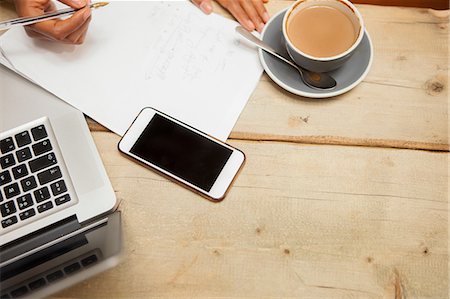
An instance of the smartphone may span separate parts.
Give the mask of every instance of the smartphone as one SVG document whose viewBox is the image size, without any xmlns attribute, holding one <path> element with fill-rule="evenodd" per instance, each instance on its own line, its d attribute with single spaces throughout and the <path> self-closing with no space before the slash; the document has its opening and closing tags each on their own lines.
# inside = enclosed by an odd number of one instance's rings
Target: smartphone
<svg viewBox="0 0 450 299">
<path fill-rule="evenodd" d="M 243 152 L 204 133 L 186 124 L 152 108 L 144 108 L 139 114 L 120 141 L 118 147 L 120 152 L 174 180 L 186 186 L 213 201 L 218 201 L 223 199 L 245 161 L 245 156 Z"/>
</svg>

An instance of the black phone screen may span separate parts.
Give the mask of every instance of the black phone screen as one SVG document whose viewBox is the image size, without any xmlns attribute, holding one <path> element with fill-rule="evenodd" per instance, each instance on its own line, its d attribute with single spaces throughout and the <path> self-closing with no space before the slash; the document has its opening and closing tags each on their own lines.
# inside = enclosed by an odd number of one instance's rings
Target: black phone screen
<svg viewBox="0 0 450 299">
<path fill-rule="evenodd" d="M 213 185 L 232 153 L 232 150 L 221 145 L 156 113 L 130 150 L 131 153 L 175 175 L 208 192 L 210 191 Z"/>
</svg>

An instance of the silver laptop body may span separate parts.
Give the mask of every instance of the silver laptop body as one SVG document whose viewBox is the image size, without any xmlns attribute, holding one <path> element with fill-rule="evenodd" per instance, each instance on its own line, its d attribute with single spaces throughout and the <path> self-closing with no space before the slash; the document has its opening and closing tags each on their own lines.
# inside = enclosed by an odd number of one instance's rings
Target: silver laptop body
<svg viewBox="0 0 450 299">
<path fill-rule="evenodd" d="M 21 195 L 16 197 L 8 188 L 14 181 L 3 184 L 0 188 L 0 210 L 3 218 L 0 228 L 0 295 L 9 298 L 28 296 L 33 298 L 46 296 L 107 269 L 117 265 L 122 242 L 120 220 L 120 213 L 114 211 L 117 206 L 117 200 L 82 113 L 51 94 L 3 66 L 0 66 L 0 133 L 13 131 L 14 149 L 6 153 L 0 153 L 0 173 L 7 173 L 14 180 L 12 169 L 24 163 L 26 171 L 36 170 L 30 189 L 34 184 L 39 185 L 27 193 L 28 177 L 17 179 L 17 185 Z M 47 184 L 48 193 L 59 194 L 48 201 L 38 201 L 40 184 Z M 43 175 L 50 175 L 57 166 L 65 183 L 61 186 L 60 179 L 47 183 Z M 32 143 L 21 147 L 18 137 L 22 131 L 27 132 Z M 35 132 L 41 123 L 46 123 L 48 128 L 44 139 L 39 139 L 39 132 Z M 47 140 L 52 141 L 52 151 L 41 154 L 39 150 Z M 10 155 L 16 164 L 12 166 L 5 165 L 8 161 L 5 156 Z M 13 202 L 13 210 L 6 203 Z M 0 147 L 5 148 L 4 142 Z"/>
<path fill-rule="evenodd" d="M 0 70 L 0 132 L 4 132 L 35 120 L 47 118 L 50 122 L 61 153 L 77 198 L 77 203 L 57 212 L 13 229 L 9 227 L 4 229 L 0 226 L 0 246 L 15 240 L 64 219 L 75 216 L 78 222 L 82 223 L 110 212 L 115 209 L 117 203 L 115 195 L 82 113 L 49 93 L 2 66 Z"/>
</svg>

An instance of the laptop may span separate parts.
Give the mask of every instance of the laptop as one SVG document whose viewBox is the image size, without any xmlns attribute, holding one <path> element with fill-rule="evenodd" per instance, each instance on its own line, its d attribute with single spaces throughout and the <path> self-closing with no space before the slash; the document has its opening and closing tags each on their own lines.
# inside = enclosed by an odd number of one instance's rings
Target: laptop
<svg viewBox="0 0 450 299">
<path fill-rule="evenodd" d="M 1 218 L 0 233 L 0 298 L 9 298 L 25 296 L 35 297 L 46 296 L 93 275 L 112 267 L 118 263 L 121 244 L 120 213 L 115 211 L 117 204 L 115 195 L 82 113 L 51 94 L 3 66 L 0 66 L 0 214 Z"/>
</svg>

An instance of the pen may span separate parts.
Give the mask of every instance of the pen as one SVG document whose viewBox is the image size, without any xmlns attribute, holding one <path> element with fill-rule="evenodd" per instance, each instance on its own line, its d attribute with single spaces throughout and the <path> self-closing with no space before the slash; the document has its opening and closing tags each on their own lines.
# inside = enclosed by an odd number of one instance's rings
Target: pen
<svg viewBox="0 0 450 299">
<path fill-rule="evenodd" d="M 74 13 L 80 9 L 69 8 L 65 8 L 67 9 L 63 9 L 48 13 L 39 16 L 19 18 L 9 20 L 0 22 L 0 31 L 8 29 L 15 26 L 21 26 L 30 25 L 39 22 L 45 21 L 70 15 Z M 98 2 L 90 4 L 90 9 L 94 9 L 105 6 L 109 2 Z"/>
</svg>

